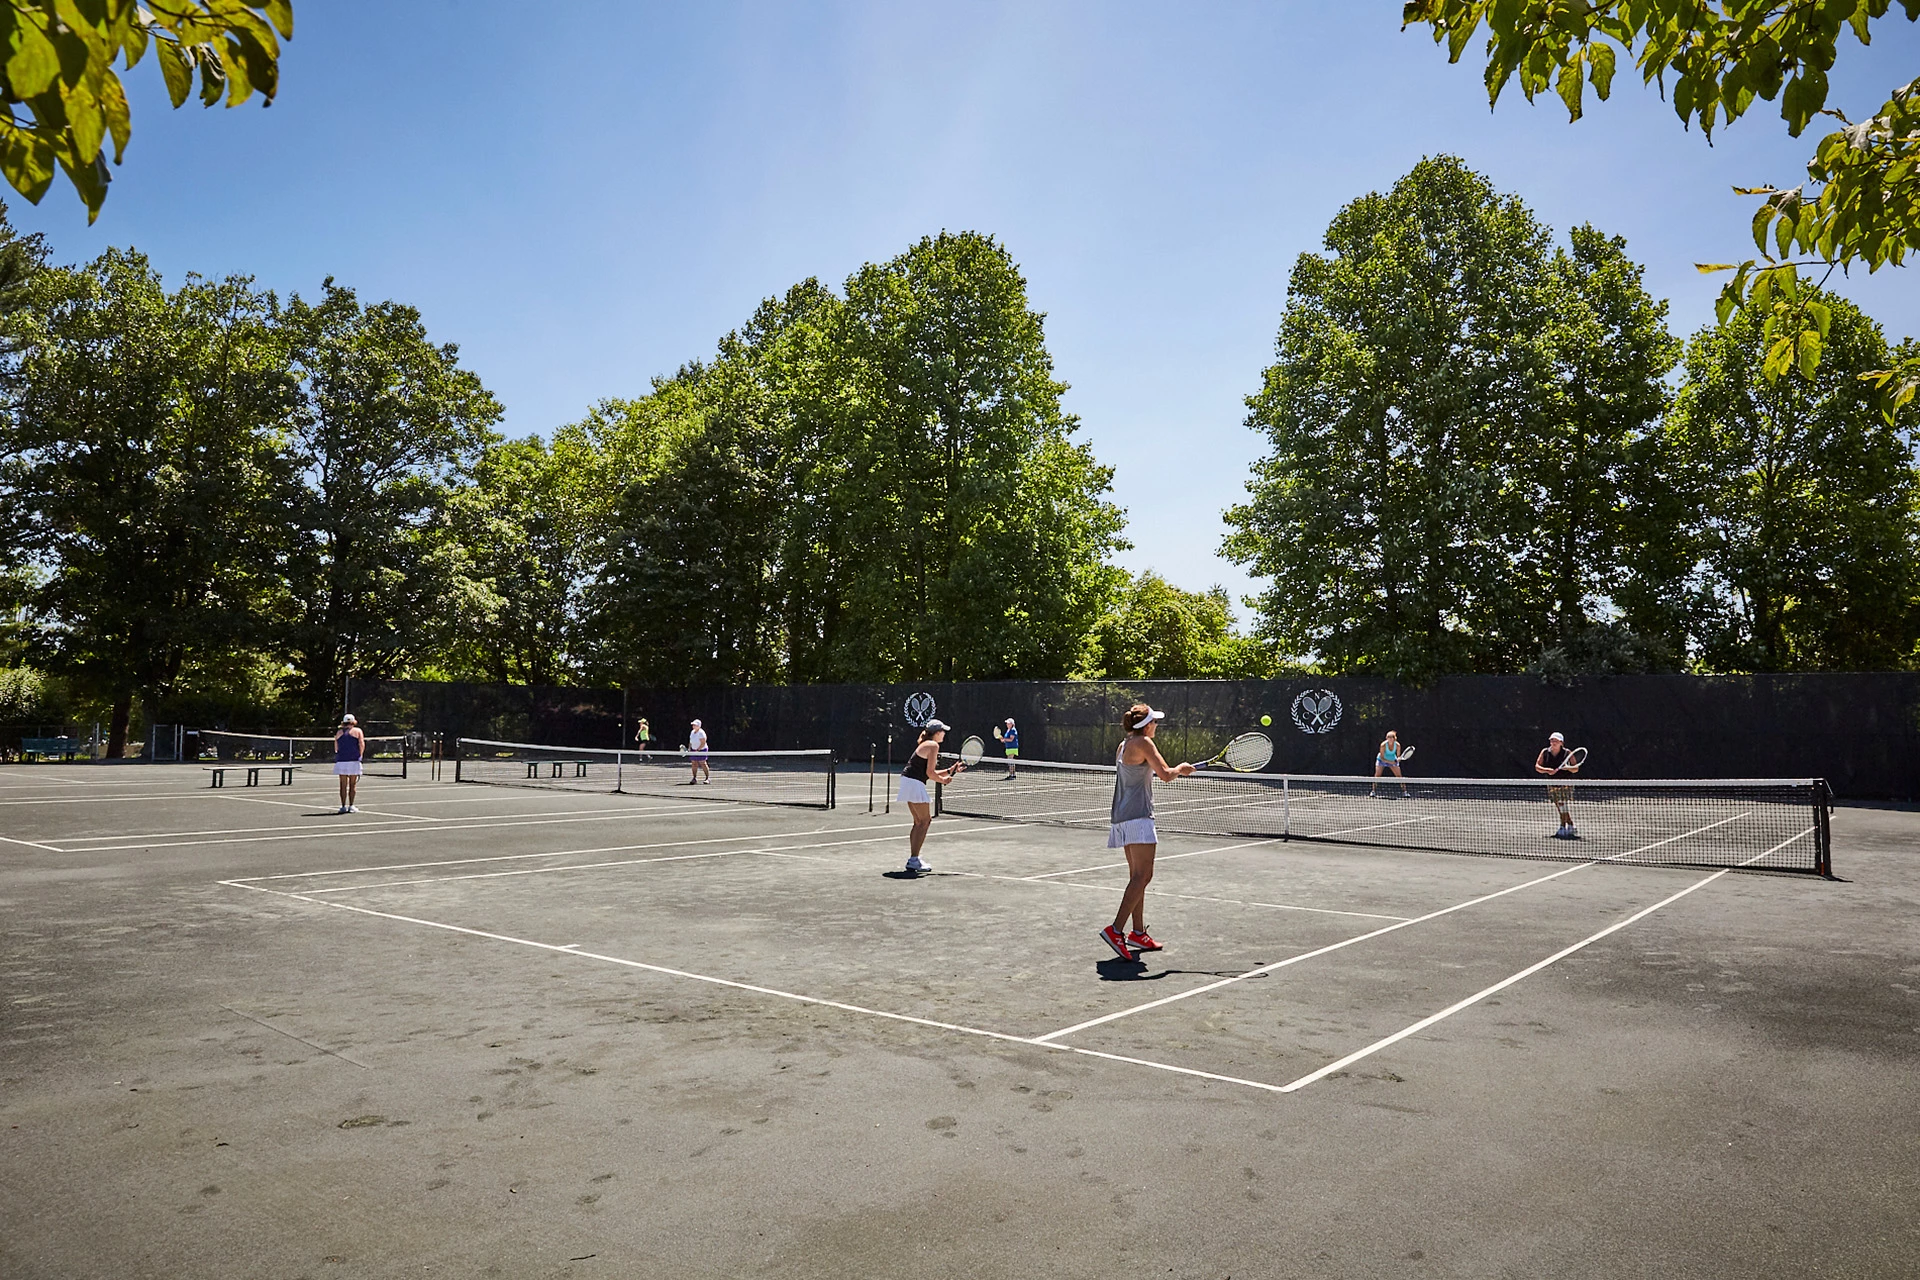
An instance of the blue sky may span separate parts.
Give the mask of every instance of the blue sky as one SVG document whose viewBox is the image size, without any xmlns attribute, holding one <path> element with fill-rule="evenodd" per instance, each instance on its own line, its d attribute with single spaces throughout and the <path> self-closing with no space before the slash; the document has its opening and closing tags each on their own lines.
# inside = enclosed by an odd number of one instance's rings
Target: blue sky
<svg viewBox="0 0 1920 1280">
<path fill-rule="evenodd" d="M 167 277 L 244 273 L 281 292 L 313 292 L 329 274 L 364 297 L 410 302 L 504 402 L 512 434 L 543 433 L 710 350 L 760 299 L 810 275 L 831 283 L 942 228 L 994 233 L 1022 265 L 1073 410 L 1131 515 L 1130 568 L 1154 567 L 1187 587 L 1253 585 L 1213 552 L 1262 442 L 1243 425 L 1244 402 L 1271 357 L 1291 267 L 1347 200 L 1390 184 L 1425 154 L 1457 153 L 1560 232 L 1584 220 L 1624 237 L 1683 335 L 1710 321 L 1717 284 L 1692 264 L 1746 258 L 1750 204 L 1728 188 L 1798 179 L 1810 148 L 1764 109 L 1707 143 L 1630 75 L 1572 126 L 1557 101 L 1530 106 L 1516 93 L 1490 113 L 1477 66 L 1452 66 L 1422 32 L 1399 32 L 1399 0 L 1329 3 L 909 2 L 651 4 L 620 0 L 301 0 L 273 109 L 168 111 L 151 61 L 133 73 L 134 139 L 100 220 L 89 230 L 77 200 L 60 187 L 37 208 L 8 200 L 17 226 L 46 233 L 60 261 L 85 260 L 111 244 L 138 246 Z M 1920 70 L 1920 29 L 1895 20 L 1870 50 L 1843 42 L 1831 103 L 1858 117 Z M 1896 337 L 1920 333 L 1920 278 L 1911 267 L 1840 286 Z"/>
</svg>

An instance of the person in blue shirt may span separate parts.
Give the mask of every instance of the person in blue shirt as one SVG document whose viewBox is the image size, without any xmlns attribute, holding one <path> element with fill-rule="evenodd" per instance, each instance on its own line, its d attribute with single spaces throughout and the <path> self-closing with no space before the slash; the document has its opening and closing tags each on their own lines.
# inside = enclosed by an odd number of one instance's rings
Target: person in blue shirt
<svg viewBox="0 0 1920 1280">
<path fill-rule="evenodd" d="M 340 804 L 338 812 L 342 814 L 357 812 L 357 782 L 363 771 L 364 732 L 357 726 L 355 715 L 345 714 L 335 737 L 335 757 L 334 772 L 338 776 Z"/>
<path fill-rule="evenodd" d="M 1007 771 L 1003 780 L 1010 780 L 1015 777 L 1017 760 L 1019 756 L 1019 736 L 1015 721 L 1011 716 L 1004 721 L 1004 727 L 996 726 L 993 731 L 995 739 L 1002 743 L 1007 763 Z"/>
</svg>

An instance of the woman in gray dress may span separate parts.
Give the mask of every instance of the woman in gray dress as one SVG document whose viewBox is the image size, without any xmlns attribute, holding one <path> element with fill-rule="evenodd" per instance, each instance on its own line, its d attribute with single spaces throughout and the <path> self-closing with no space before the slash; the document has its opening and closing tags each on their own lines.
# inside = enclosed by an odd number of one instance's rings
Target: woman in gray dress
<svg viewBox="0 0 1920 1280">
<path fill-rule="evenodd" d="M 1152 782 L 1156 777 L 1163 781 L 1189 776 L 1195 771 L 1190 762 L 1168 767 L 1153 740 L 1163 713 L 1141 702 L 1131 706 L 1122 720 L 1126 733 L 1116 755 L 1116 774 L 1108 848 L 1124 848 L 1130 876 L 1114 921 L 1100 932 L 1100 937 L 1123 960 L 1133 960 L 1146 951 L 1159 951 L 1162 946 L 1148 934 L 1143 920 L 1144 896 L 1152 877 L 1157 838 L 1153 816 Z M 1130 917 L 1132 931 L 1122 932 Z"/>
</svg>

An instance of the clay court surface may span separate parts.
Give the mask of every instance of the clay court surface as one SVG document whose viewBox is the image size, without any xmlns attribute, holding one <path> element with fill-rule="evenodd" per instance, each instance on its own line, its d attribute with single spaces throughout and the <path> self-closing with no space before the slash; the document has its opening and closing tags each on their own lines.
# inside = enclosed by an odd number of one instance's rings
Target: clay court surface
<svg viewBox="0 0 1920 1280">
<path fill-rule="evenodd" d="M 1527 1277 L 1914 1276 L 1920 1232 L 1920 816 L 1905 808 L 1842 806 L 1832 818 L 1836 880 L 1192 837 L 1166 839 L 1148 921 L 1168 949 L 1123 965 L 1096 941 L 1125 879 L 1097 833 L 943 818 L 927 845 L 937 875 L 903 881 L 905 818 L 865 812 L 865 779 L 843 779 L 836 811 L 369 778 L 358 815 L 336 816 L 331 778 L 214 791 L 192 766 L 0 768 L 0 1277 L 93 1277 Z"/>
</svg>

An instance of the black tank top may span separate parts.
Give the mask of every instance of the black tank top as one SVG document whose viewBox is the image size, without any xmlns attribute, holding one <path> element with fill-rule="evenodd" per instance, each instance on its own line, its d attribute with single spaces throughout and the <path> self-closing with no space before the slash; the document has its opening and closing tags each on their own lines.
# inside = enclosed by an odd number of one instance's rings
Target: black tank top
<svg viewBox="0 0 1920 1280">
<path fill-rule="evenodd" d="M 1569 751 L 1563 746 L 1557 749 L 1548 748 L 1543 754 L 1545 767 L 1558 770 L 1568 757 Z"/>
<path fill-rule="evenodd" d="M 928 781 L 928 758 L 919 754 L 916 746 L 916 752 L 910 759 L 903 772 L 903 776 L 916 780 L 924 784 Z"/>
</svg>

